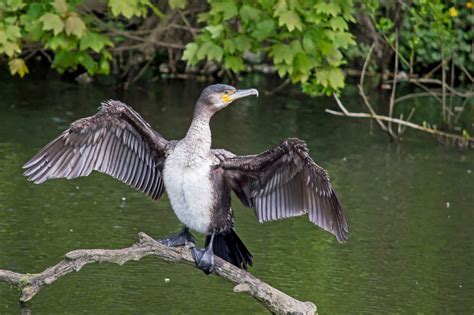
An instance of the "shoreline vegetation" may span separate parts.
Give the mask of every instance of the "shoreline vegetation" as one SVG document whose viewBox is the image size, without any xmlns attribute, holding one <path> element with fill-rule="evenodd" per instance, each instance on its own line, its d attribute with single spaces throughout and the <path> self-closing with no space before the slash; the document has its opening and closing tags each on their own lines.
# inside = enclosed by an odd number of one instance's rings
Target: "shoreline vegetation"
<svg viewBox="0 0 474 315">
<path fill-rule="evenodd" d="M 245 0 L 224 2 L 213 0 L 198 2 L 183 0 L 104 0 L 100 1 L 48 0 L 35 1 L 8 0 L 0 4 L 0 54 L 2 70 L 25 79 L 41 76 L 49 67 L 64 79 L 86 84 L 105 77 L 112 77 L 117 86 L 126 89 L 142 81 L 155 81 L 161 78 L 190 79 L 237 83 L 243 75 L 256 72 L 277 75 L 281 79 L 266 94 L 282 93 L 289 84 L 299 86 L 302 92 L 311 96 L 334 96 L 340 112 L 327 111 L 332 114 L 374 119 L 391 141 L 401 141 L 406 126 L 434 134 L 440 142 L 463 148 L 473 148 L 474 58 L 474 14 L 472 1 L 411 0 L 382 3 L 373 0 L 301 1 L 277 0 Z M 348 115 L 338 98 L 344 91 L 347 76 L 360 76 L 357 87 L 368 112 Z M 387 89 L 391 95 L 388 104 L 373 104 L 365 90 Z M 434 98 L 440 106 L 421 111 L 416 108 L 425 98 Z M 410 89 L 397 89 L 401 85 Z"/>
</svg>

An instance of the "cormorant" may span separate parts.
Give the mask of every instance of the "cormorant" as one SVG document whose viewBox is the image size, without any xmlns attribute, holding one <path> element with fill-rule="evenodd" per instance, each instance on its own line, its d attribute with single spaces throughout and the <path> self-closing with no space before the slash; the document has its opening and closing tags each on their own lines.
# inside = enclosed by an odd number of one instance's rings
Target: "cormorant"
<svg viewBox="0 0 474 315">
<path fill-rule="evenodd" d="M 223 149 L 211 149 L 210 119 L 217 112 L 240 98 L 259 94 L 256 89 L 237 90 L 230 85 L 216 84 L 205 88 L 195 105 L 193 119 L 185 137 L 180 140 L 168 141 L 152 128 L 138 113 L 123 103 L 113 100 L 105 101 L 96 115 L 74 121 L 69 128 L 39 151 L 24 167 L 27 178 L 37 184 L 53 178 L 74 178 L 89 175 L 93 170 L 110 175 L 158 200 L 166 189 L 175 214 L 184 226 L 179 234 L 159 241 L 169 246 L 178 246 L 195 241 L 188 228 L 207 235 L 204 249 L 193 248 L 192 252 L 197 266 L 207 273 L 212 271 L 214 264 L 214 254 L 241 268 L 252 265 L 252 255 L 235 232 L 231 196 L 232 190 L 244 205 L 254 209 L 259 222 L 274 220 L 308 214 L 310 221 L 335 235 L 339 242 L 346 242 L 348 233 L 347 223 L 340 203 L 325 171 L 310 158 L 305 142 L 295 138 L 286 139 L 271 149 L 257 155 L 237 156 Z"/>
</svg>

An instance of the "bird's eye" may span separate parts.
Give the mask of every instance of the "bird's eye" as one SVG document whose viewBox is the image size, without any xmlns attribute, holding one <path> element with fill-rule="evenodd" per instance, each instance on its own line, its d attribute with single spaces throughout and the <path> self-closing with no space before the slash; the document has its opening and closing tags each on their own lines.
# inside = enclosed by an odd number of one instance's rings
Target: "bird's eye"
<svg viewBox="0 0 474 315">
<path fill-rule="evenodd" d="M 232 93 L 231 92 L 230 90 L 226 90 L 224 93 L 228 95 Z"/>
</svg>

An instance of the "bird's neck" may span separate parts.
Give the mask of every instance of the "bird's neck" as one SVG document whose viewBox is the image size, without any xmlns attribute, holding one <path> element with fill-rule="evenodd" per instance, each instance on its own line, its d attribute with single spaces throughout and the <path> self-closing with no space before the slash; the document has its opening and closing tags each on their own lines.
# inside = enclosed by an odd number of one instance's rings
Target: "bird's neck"
<svg viewBox="0 0 474 315">
<path fill-rule="evenodd" d="M 196 155 L 207 156 L 211 149 L 212 137 L 209 122 L 210 124 L 210 115 L 195 115 L 192 121 L 188 131 L 184 139 L 183 140 L 191 151 Z"/>
</svg>

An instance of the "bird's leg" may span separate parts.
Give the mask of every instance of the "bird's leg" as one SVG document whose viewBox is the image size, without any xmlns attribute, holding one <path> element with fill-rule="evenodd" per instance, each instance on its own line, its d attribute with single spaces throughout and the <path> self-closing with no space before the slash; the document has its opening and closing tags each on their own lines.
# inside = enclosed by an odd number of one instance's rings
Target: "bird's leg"
<svg viewBox="0 0 474 315">
<path fill-rule="evenodd" d="M 192 255 L 195 261 L 196 266 L 200 269 L 206 274 L 210 274 L 214 268 L 214 262 L 213 243 L 215 232 L 214 230 L 211 235 L 211 238 L 207 248 L 203 249 L 195 248 L 195 247 L 191 249 L 192 251 Z"/>
<path fill-rule="evenodd" d="M 165 239 L 161 239 L 157 241 L 169 247 L 174 247 L 187 245 L 185 244 L 189 243 L 195 243 L 195 239 L 194 237 L 186 226 L 183 226 L 183 227 L 179 234 L 170 237 Z"/>
</svg>

